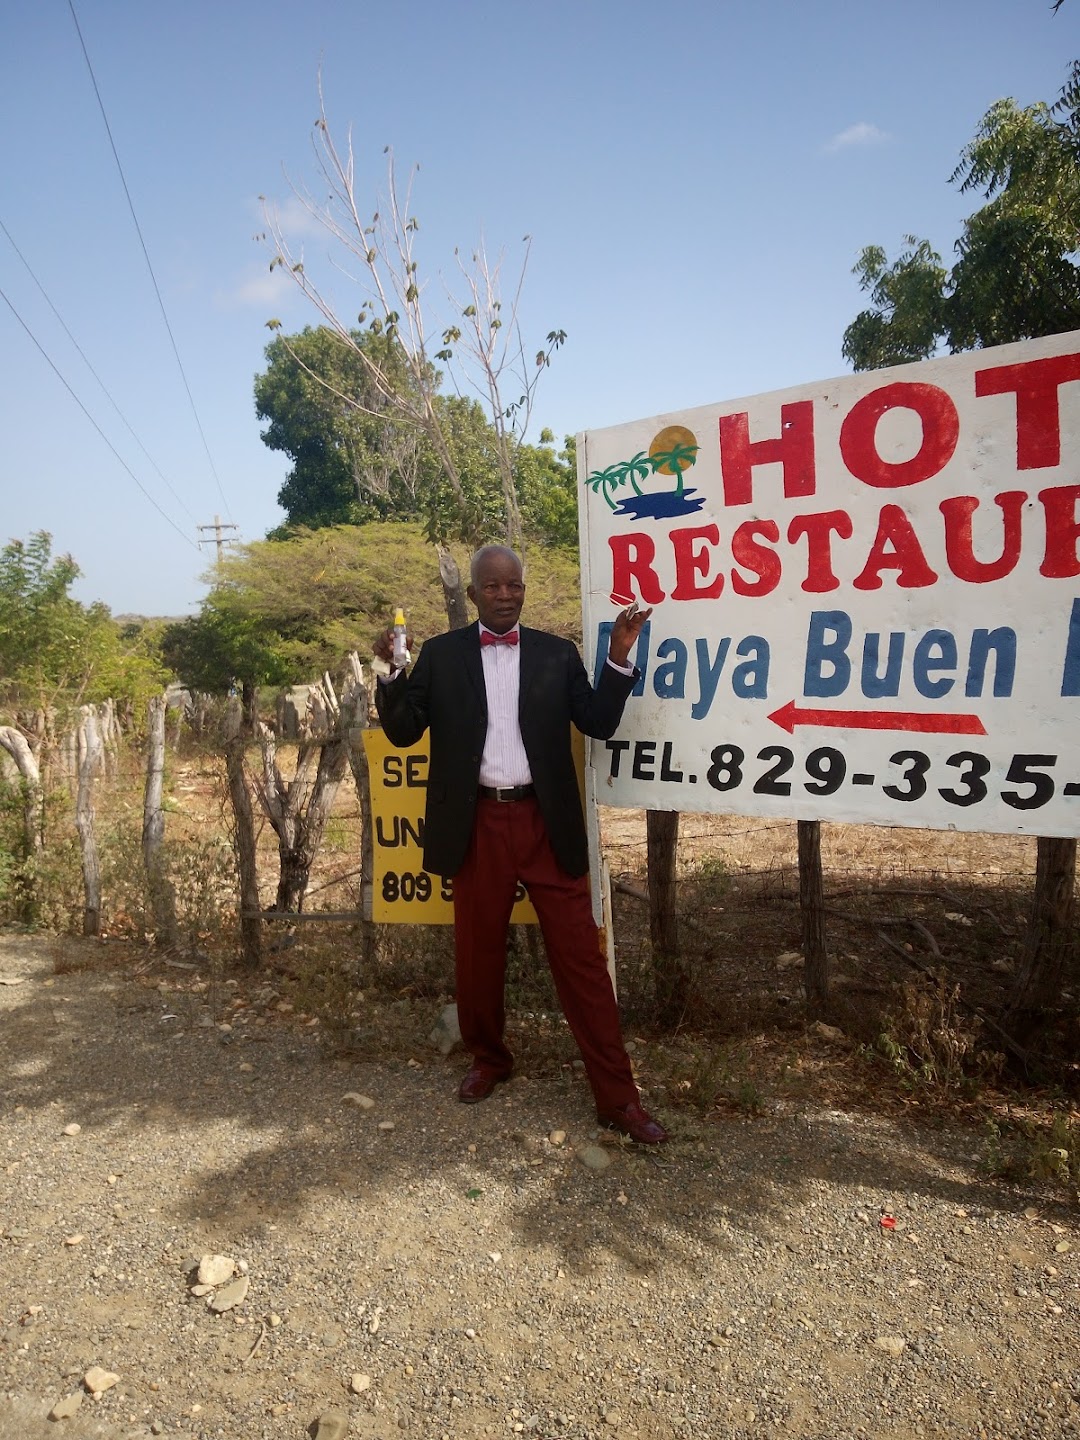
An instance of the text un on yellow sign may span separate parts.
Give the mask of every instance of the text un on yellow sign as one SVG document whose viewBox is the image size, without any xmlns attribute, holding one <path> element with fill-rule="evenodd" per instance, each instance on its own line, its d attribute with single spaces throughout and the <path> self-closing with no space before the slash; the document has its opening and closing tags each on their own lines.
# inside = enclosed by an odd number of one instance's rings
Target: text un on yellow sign
<svg viewBox="0 0 1080 1440">
<path fill-rule="evenodd" d="M 379 923 L 404 924 L 453 924 L 453 880 L 426 873 L 422 861 L 424 814 L 429 757 L 426 739 L 406 750 L 392 746 L 381 729 L 368 729 L 363 733 L 370 778 L 373 850 L 372 920 Z M 519 885 L 519 897 L 512 913 L 513 924 L 536 923 L 536 913 Z"/>
</svg>

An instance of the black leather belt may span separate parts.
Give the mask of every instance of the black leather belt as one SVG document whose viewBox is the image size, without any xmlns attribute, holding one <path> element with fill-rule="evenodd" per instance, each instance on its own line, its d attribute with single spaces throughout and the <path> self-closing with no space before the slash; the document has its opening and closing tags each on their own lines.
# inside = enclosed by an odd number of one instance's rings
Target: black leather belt
<svg viewBox="0 0 1080 1440">
<path fill-rule="evenodd" d="M 492 787 L 482 785 L 478 786 L 478 793 L 481 798 L 503 802 L 511 802 L 524 800 L 535 795 L 535 787 L 531 784 L 512 787 Z"/>
</svg>

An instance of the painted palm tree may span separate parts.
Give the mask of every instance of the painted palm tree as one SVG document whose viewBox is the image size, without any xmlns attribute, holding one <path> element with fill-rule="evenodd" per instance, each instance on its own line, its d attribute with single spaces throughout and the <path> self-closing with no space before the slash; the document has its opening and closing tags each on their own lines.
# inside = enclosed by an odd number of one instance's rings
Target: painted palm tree
<svg viewBox="0 0 1080 1440">
<path fill-rule="evenodd" d="M 617 462 L 602 471 L 596 471 L 588 477 L 586 484 L 595 491 L 602 492 L 606 502 L 613 510 L 617 507 L 611 497 L 612 493 L 629 481 L 634 493 L 638 495 L 643 494 L 638 480 L 648 478 L 653 469 L 645 452 L 640 452 L 630 460 Z"/>
<path fill-rule="evenodd" d="M 626 475 L 635 493 L 639 495 L 643 493 L 638 482 L 639 478 L 644 481 L 654 473 L 654 469 L 649 458 L 644 451 L 639 451 L 631 460 L 623 462 L 626 470 Z"/>
<path fill-rule="evenodd" d="M 611 497 L 612 493 L 624 483 L 626 478 L 624 468 L 621 463 L 616 463 L 601 471 L 595 471 L 587 477 L 586 484 L 596 492 L 602 493 L 605 501 L 611 509 L 615 509 L 615 502 Z"/>
<path fill-rule="evenodd" d="M 639 482 L 661 473 L 676 476 L 676 485 L 673 494 L 680 498 L 684 492 L 683 472 L 695 463 L 698 448 L 697 444 L 674 443 L 669 449 L 650 454 L 640 451 L 629 460 L 617 462 L 601 471 L 595 471 L 587 477 L 586 484 L 596 492 L 601 493 L 612 511 L 617 508 L 612 496 L 616 490 L 629 483 L 634 493 L 641 497 L 644 493 Z"/>
<path fill-rule="evenodd" d="M 683 473 L 695 463 L 699 445 L 676 443 L 668 450 L 655 453 L 648 457 L 654 473 L 662 472 L 675 475 L 676 479 L 675 496 L 680 497 L 684 492 Z"/>
</svg>

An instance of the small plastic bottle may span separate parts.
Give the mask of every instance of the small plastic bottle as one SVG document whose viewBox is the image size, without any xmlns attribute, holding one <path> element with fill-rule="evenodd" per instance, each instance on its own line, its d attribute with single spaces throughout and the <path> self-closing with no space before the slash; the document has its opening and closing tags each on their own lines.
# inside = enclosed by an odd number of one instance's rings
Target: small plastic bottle
<svg viewBox="0 0 1080 1440">
<path fill-rule="evenodd" d="M 403 609 L 399 606 L 395 612 L 393 628 L 393 663 L 396 668 L 403 668 L 409 663 L 410 655 L 407 646 L 407 629 Z"/>
</svg>

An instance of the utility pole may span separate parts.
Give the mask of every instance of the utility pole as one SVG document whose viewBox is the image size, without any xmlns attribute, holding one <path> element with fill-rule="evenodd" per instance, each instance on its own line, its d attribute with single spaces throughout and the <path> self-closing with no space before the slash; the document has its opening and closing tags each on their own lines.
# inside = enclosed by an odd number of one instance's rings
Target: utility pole
<svg viewBox="0 0 1080 1440">
<path fill-rule="evenodd" d="M 219 515 L 215 515 L 213 524 L 196 526 L 198 531 L 212 531 L 214 535 L 213 541 L 204 539 L 200 536 L 198 543 L 200 547 L 206 544 L 215 543 L 217 548 L 216 563 L 220 565 L 222 561 L 224 546 L 236 544 L 237 537 L 227 537 L 222 533 L 230 530 L 238 532 L 238 526 L 230 522 L 222 522 Z"/>
</svg>

